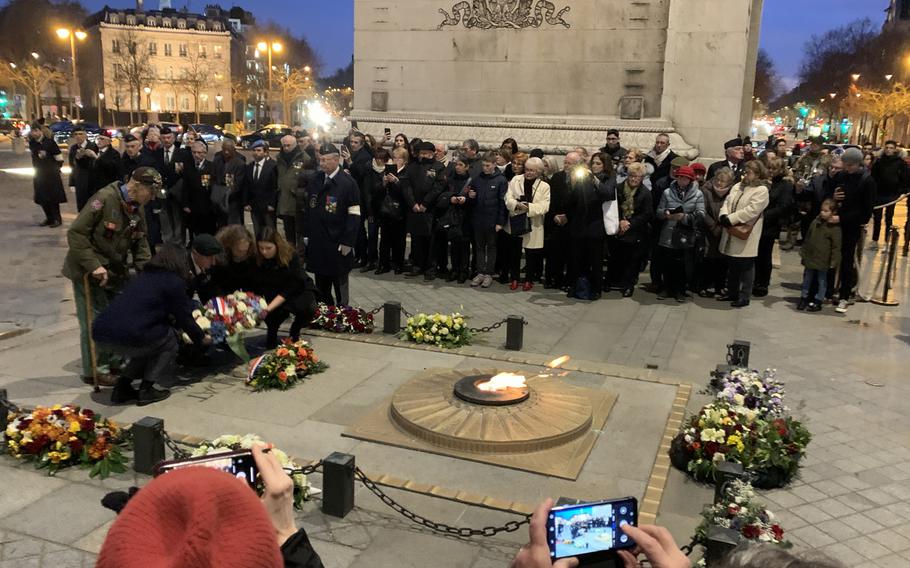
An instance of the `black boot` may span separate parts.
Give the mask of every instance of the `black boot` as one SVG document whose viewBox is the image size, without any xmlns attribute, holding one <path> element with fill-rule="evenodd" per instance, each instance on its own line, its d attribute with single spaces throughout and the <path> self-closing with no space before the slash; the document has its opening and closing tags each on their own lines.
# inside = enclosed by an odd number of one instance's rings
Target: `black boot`
<svg viewBox="0 0 910 568">
<path fill-rule="evenodd" d="M 156 389 L 152 381 L 147 381 L 143 380 L 140 385 L 137 406 L 143 406 L 164 400 L 170 396 L 171 392 L 169 389 Z"/>
<path fill-rule="evenodd" d="M 111 403 L 118 405 L 134 403 L 138 400 L 138 392 L 131 384 L 133 379 L 120 376 L 122 377 L 118 377 L 117 382 L 112 391 L 111 396 Z"/>
</svg>

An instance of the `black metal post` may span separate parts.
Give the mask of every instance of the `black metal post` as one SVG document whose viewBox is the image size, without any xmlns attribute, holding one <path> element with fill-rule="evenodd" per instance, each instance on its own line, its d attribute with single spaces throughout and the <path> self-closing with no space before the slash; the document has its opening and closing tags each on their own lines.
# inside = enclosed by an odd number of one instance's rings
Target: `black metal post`
<svg viewBox="0 0 910 568">
<path fill-rule="evenodd" d="M 507 319 L 506 349 L 520 351 L 523 347 L 523 334 L 525 322 L 523 316 L 509 315 Z"/>
<path fill-rule="evenodd" d="M 872 303 L 879 305 L 890 306 L 897 306 L 900 302 L 896 299 L 888 299 L 892 292 L 892 286 L 894 278 L 897 248 L 899 244 L 899 231 L 896 227 L 892 226 L 888 236 L 888 256 L 886 262 L 882 295 L 881 299 L 871 299 Z"/>
<path fill-rule="evenodd" d="M 740 340 L 734 340 L 733 343 L 728 345 L 727 363 L 732 366 L 737 367 L 748 367 L 751 347 L 751 342 Z"/>
<path fill-rule="evenodd" d="M 401 302 L 386 302 L 383 306 L 383 333 L 388 334 L 398 334 L 401 329 Z"/>
<path fill-rule="evenodd" d="M 0 437 L 2 437 L 2 432 L 5 432 L 8 424 L 8 415 L 9 411 L 8 406 L 8 394 L 7 389 L 0 389 Z M 0 452 L 4 451 L 5 447 L 5 444 L 0 444 Z"/>
<path fill-rule="evenodd" d="M 355 459 L 353 455 L 335 452 L 323 459 L 323 489 L 322 512 L 336 517 L 343 518 L 354 508 Z"/>
<path fill-rule="evenodd" d="M 740 543 L 740 534 L 735 530 L 714 525 L 709 527 L 707 535 L 705 558 L 707 568 L 711 568 L 718 565 L 721 560 Z"/>
<path fill-rule="evenodd" d="M 745 473 L 742 465 L 737 463 L 724 461 L 717 464 L 716 471 L 716 475 L 714 501 L 715 504 L 719 503 L 723 498 L 728 485 L 733 481 L 738 479 L 742 479 Z"/>
<path fill-rule="evenodd" d="M 132 430 L 134 446 L 134 471 L 150 475 L 154 473 L 155 466 L 165 459 L 165 446 L 163 434 L 164 430 L 164 423 L 162 419 L 153 417 L 145 417 L 133 424 Z"/>
</svg>

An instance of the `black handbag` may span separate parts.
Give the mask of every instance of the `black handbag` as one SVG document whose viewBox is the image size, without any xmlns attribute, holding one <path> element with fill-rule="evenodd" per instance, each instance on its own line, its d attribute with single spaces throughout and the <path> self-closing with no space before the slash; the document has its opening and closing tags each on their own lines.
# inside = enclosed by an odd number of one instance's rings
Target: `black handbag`
<svg viewBox="0 0 910 568">
<path fill-rule="evenodd" d="M 513 216 L 509 218 L 510 228 L 510 232 L 512 236 L 521 236 L 531 232 L 531 222 L 527 213 L 521 213 L 521 214 Z"/>
<path fill-rule="evenodd" d="M 693 248 L 696 244 L 696 231 L 693 227 L 677 222 L 673 228 L 671 236 L 671 246 L 675 249 L 684 249 Z"/>
<path fill-rule="evenodd" d="M 453 206 L 450 206 L 438 221 L 438 225 L 441 230 L 444 230 L 448 239 L 456 239 L 463 236 L 463 232 L 462 227 L 464 219 L 462 209 Z"/>
<path fill-rule="evenodd" d="M 390 195 L 386 194 L 381 203 L 379 213 L 380 217 L 388 220 L 401 221 L 404 217 L 404 212 L 401 202 L 395 199 Z"/>
<path fill-rule="evenodd" d="M 223 214 L 227 214 L 229 211 L 229 204 L 230 190 L 226 185 L 214 184 L 211 189 L 210 196 L 211 201 L 216 208 L 217 211 Z"/>
</svg>

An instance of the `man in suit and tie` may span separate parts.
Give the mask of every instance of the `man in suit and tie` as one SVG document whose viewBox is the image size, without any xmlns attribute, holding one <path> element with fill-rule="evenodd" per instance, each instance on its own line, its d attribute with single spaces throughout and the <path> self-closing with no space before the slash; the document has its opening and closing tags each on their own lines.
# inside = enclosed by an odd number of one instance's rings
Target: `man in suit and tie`
<svg viewBox="0 0 910 568">
<path fill-rule="evenodd" d="M 354 248 L 361 223 L 360 194 L 357 184 L 352 177 L 340 168 L 341 158 L 338 148 L 331 144 L 325 144 L 319 149 L 320 171 L 311 177 L 306 187 L 307 209 L 306 223 L 307 245 L 307 269 L 315 274 L 316 285 L 321 295 L 334 305 L 350 305 L 348 276 L 354 264 Z"/>
<path fill-rule="evenodd" d="M 246 210 L 251 212 L 255 235 L 257 239 L 262 229 L 267 226 L 276 228 L 276 214 L 278 195 L 276 162 L 269 157 L 269 147 L 267 142 L 260 140 L 252 144 L 253 156 L 253 161 L 247 165 L 245 198 Z"/>
<path fill-rule="evenodd" d="M 211 200 L 211 186 L 213 182 L 213 168 L 211 162 L 206 160 L 207 146 L 203 141 L 197 141 L 192 143 L 191 152 L 191 162 L 184 168 L 183 183 L 183 210 L 187 217 L 188 228 L 192 236 L 203 234 L 215 234 L 217 226 L 217 212 Z"/>
<path fill-rule="evenodd" d="M 92 185 L 91 173 L 94 160 L 97 156 L 98 147 L 87 139 L 86 132 L 82 126 L 76 126 L 73 131 L 73 138 L 68 148 L 68 160 L 71 170 L 69 181 L 70 190 L 76 194 L 77 211 L 81 211 L 94 192 Z"/>
<path fill-rule="evenodd" d="M 724 167 L 728 167 L 734 172 L 734 183 L 740 182 L 744 173 L 744 168 L 745 164 L 744 157 L 743 140 L 739 138 L 728 140 L 724 145 L 726 159 L 714 163 L 709 167 L 706 178 L 708 180 L 712 179 L 718 170 Z"/>
<path fill-rule="evenodd" d="M 165 243 L 184 245 L 185 241 L 186 229 L 180 196 L 183 184 L 182 179 L 184 170 L 188 163 L 192 163 L 192 157 L 186 149 L 180 147 L 176 140 L 176 134 L 168 127 L 163 127 L 160 134 L 163 168 L 162 174 L 163 182 L 163 188 L 166 196 L 162 205 L 160 216 L 162 231 L 162 237 Z"/>
<path fill-rule="evenodd" d="M 123 166 L 120 153 L 111 146 L 111 137 L 105 133 L 102 133 L 97 136 L 96 141 L 98 149 L 96 153 L 97 154 L 92 167 L 91 176 L 92 193 L 116 181 L 122 181 L 124 177 L 123 170 Z"/>
</svg>

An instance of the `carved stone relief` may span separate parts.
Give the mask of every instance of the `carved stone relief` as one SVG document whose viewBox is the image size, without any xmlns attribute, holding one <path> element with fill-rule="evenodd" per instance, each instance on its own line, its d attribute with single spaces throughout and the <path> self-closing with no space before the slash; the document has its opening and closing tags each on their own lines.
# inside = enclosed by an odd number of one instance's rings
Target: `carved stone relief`
<svg viewBox="0 0 910 568">
<path fill-rule="evenodd" d="M 438 27 L 439 31 L 447 26 L 456 26 L 460 24 L 469 29 L 511 29 L 540 28 L 544 23 L 554 26 L 572 27 L 563 17 L 571 9 L 568 5 L 557 12 L 556 6 L 548 0 L 525 0 L 474 0 L 470 2 L 464 0 L 453 5 L 450 13 L 443 9 L 438 10 L 445 17 Z"/>
</svg>

